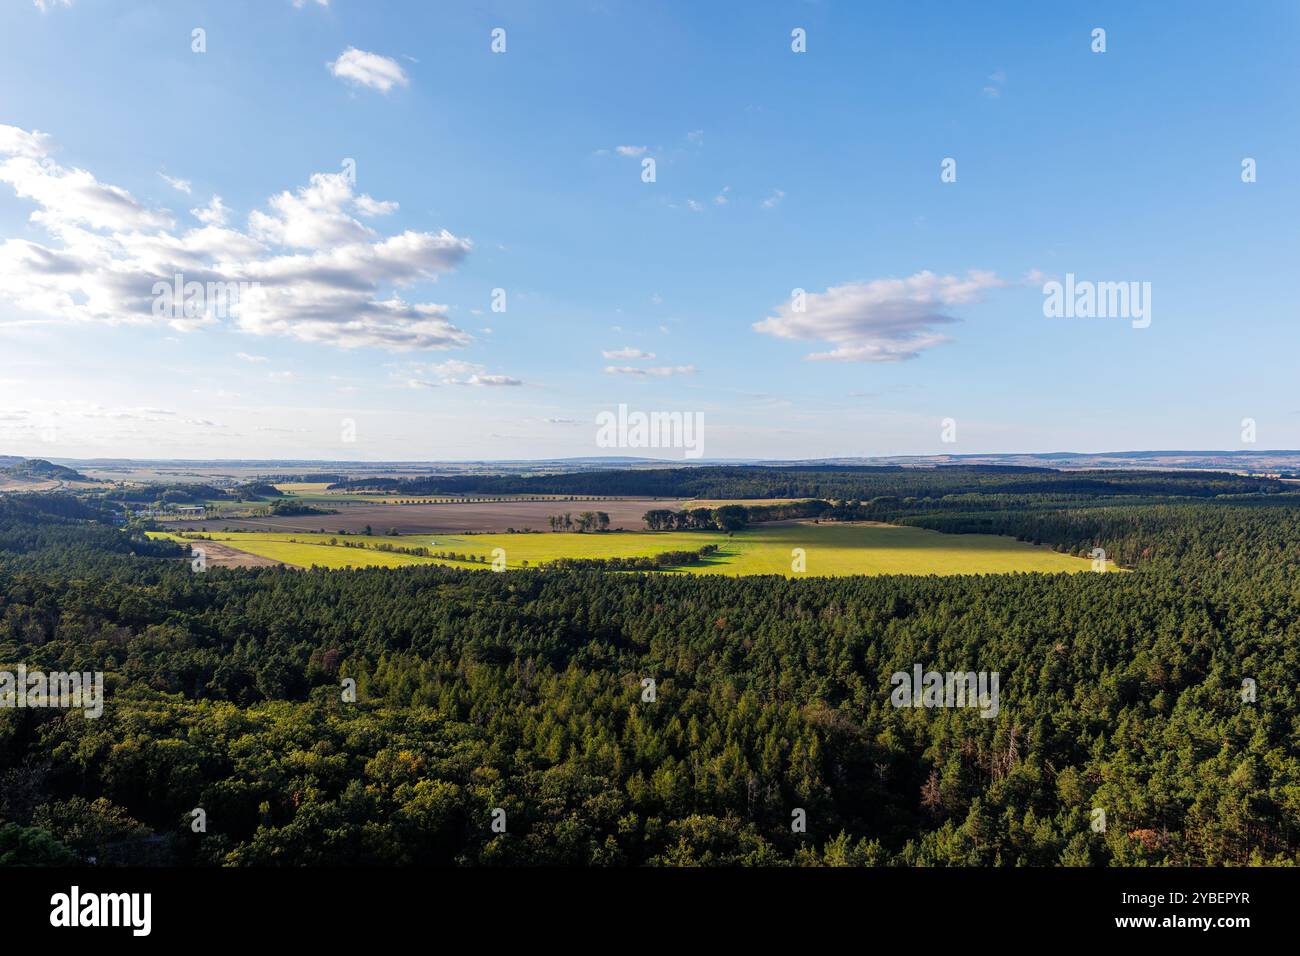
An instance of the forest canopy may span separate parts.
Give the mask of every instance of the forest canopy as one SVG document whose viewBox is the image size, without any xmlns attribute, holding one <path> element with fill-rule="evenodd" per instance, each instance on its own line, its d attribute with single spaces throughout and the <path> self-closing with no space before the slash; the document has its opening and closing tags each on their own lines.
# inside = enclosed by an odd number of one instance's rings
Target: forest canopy
<svg viewBox="0 0 1300 956">
<path fill-rule="evenodd" d="M 0 666 L 104 672 L 106 702 L 101 719 L 48 709 L 0 709 L 0 862 L 240 865 L 363 864 L 1181 865 L 1292 864 L 1300 861 L 1300 574 L 1300 499 L 1275 483 L 1226 475 L 984 472 L 937 473 L 698 470 L 710 474 L 662 479 L 679 494 L 686 480 L 733 495 L 739 487 L 867 504 L 895 520 L 951 532 L 1005 533 L 1075 551 L 1101 547 L 1133 570 L 1125 573 L 815 578 L 697 577 L 577 565 L 496 573 L 431 566 L 343 571 L 215 568 L 195 574 L 182 547 L 111 525 L 107 512 L 67 494 L 0 497 Z M 899 708 L 890 703 L 891 675 L 921 665 L 930 670 L 998 673 L 1001 705 L 990 719 L 969 708 Z"/>
</svg>

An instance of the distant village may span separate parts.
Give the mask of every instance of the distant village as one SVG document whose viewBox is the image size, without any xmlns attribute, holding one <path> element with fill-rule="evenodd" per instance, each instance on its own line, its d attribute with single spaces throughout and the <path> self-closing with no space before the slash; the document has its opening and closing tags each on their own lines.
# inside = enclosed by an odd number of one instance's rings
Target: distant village
<svg viewBox="0 0 1300 956">
<path fill-rule="evenodd" d="M 128 515 L 135 517 L 168 517 L 191 518 L 202 518 L 206 516 L 207 510 L 204 505 L 178 505 L 166 504 L 160 507 L 152 507 L 137 509 L 128 509 Z"/>
</svg>

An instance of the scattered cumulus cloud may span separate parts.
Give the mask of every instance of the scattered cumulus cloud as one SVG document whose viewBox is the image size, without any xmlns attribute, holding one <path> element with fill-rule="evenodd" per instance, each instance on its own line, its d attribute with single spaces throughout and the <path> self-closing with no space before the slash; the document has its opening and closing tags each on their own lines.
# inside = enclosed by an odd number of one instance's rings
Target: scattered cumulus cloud
<svg viewBox="0 0 1300 956">
<path fill-rule="evenodd" d="M 520 386 L 524 384 L 522 380 L 511 376 L 499 374 L 489 374 L 483 365 L 457 360 L 450 360 L 439 364 L 410 367 L 408 374 L 413 375 L 408 380 L 408 386 L 415 388 L 432 388 L 444 386 Z"/>
<path fill-rule="evenodd" d="M 382 55 L 349 47 L 334 61 L 327 65 L 332 75 L 353 84 L 377 90 L 386 94 L 395 86 L 409 86 L 409 80 L 398 61 Z"/>
<path fill-rule="evenodd" d="M 316 173 L 305 187 L 280 193 L 249 215 L 246 231 L 226 225 L 230 213 L 215 196 L 206 208 L 194 211 L 201 228 L 179 229 L 168 212 L 148 208 L 122 188 L 99 182 L 90 171 L 62 166 L 52 159 L 48 135 L 0 124 L 0 181 L 36 207 L 29 221 L 50 236 L 44 243 L 23 238 L 0 239 L 0 297 L 48 321 L 96 321 L 114 324 L 167 322 L 182 332 L 218 321 L 212 316 L 155 315 L 155 283 L 171 284 L 177 274 L 187 282 L 238 284 L 240 292 L 227 317 L 234 329 L 256 335 L 280 336 L 343 348 L 372 347 L 395 351 L 452 349 L 469 345 L 472 337 L 451 322 L 447 305 L 407 301 L 398 290 L 454 269 L 472 250 L 472 242 L 446 232 L 406 231 L 386 237 L 359 221 L 352 213 L 388 205 L 356 196 L 344 174 Z"/>
<path fill-rule="evenodd" d="M 93 229 L 132 230 L 168 229 L 173 224 L 170 215 L 150 210 L 137 201 L 124 189 L 99 183 L 87 170 L 59 166 L 48 155 L 48 137 L 42 133 L 0 126 L 0 182 L 8 183 L 19 198 L 33 201 L 42 208 L 31 214 L 31 222 L 53 232 L 87 226 Z"/>
<path fill-rule="evenodd" d="M 223 203 L 220 196 L 214 195 L 206 207 L 191 209 L 190 213 L 206 225 L 217 227 L 226 226 L 229 214 L 229 209 Z"/>
<path fill-rule="evenodd" d="M 821 293 L 806 293 L 800 312 L 796 300 L 783 303 L 774 315 L 752 325 L 757 332 L 785 339 L 825 341 L 833 346 L 832 350 L 808 354 L 810 360 L 892 362 L 915 358 L 924 350 L 949 340 L 936 329 L 959 321 L 948 313 L 948 307 L 976 302 L 985 292 L 1008 284 L 991 272 L 970 271 L 963 277 L 922 272 L 904 279 L 889 278 L 834 286 Z"/>
</svg>

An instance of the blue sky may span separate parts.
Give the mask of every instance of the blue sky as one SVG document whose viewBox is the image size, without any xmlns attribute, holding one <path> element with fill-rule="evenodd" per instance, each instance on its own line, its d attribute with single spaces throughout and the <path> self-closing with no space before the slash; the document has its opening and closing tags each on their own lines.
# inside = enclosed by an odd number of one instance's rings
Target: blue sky
<svg viewBox="0 0 1300 956">
<path fill-rule="evenodd" d="M 1295 394 L 1297 232 L 1299 9 L 1294 3 L 1208 4 L 879 3 L 432 3 L 12 1 L 0 11 L 0 242 L 0 453 L 62 457 L 538 458 L 597 454 L 595 415 L 616 406 L 703 414 L 706 458 L 1242 447 L 1242 418 L 1256 420 L 1258 448 L 1300 448 L 1300 401 Z M 1043 282 L 1069 274 L 1097 282 L 1150 282 L 1150 320 L 1045 318 Z M 187 276 L 253 279 L 260 289 L 227 313 L 171 322 L 150 311 L 152 281 L 182 266 Z M 940 182 L 940 163 L 956 159 L 956 182 Z M 792 29 L 806 30 L 807 52 L 791 51 Z M 1257 182 L 1241 182 L 1244 158 L 1256 160 Z M 491 52 L 492 29 L 505 29 L 506 52 Z M 806 312 L 791 311 L 793 289 L 806 289 Z M 493 289 L 506 290 L 506 312 L 491 311 Z M 945 418 L 956 422 L 956 443 L 940 441 Z M 1106 29 L 1106 52 L 1091 51 L 1096 27 Z M 642 160 L 655 160 L 655 182 L 642 182 Z M 203 29 L 206 52 L 192 52 L 194 28 Z"/>
</svg>

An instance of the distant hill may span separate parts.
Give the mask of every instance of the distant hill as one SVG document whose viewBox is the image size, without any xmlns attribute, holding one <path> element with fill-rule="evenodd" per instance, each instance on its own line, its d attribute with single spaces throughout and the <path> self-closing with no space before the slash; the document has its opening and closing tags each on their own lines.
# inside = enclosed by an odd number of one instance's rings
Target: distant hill
<svg viewBox="0 0 1300 956">
<path fill-rule="evenodd" d="M 38 480 L 87 481 L 91 480 L 74 469 L 52 463 L 43 459 L 15 459 L 16 463 L 0 467 L 0 475 L 16 479 Z"/>
</svg>

